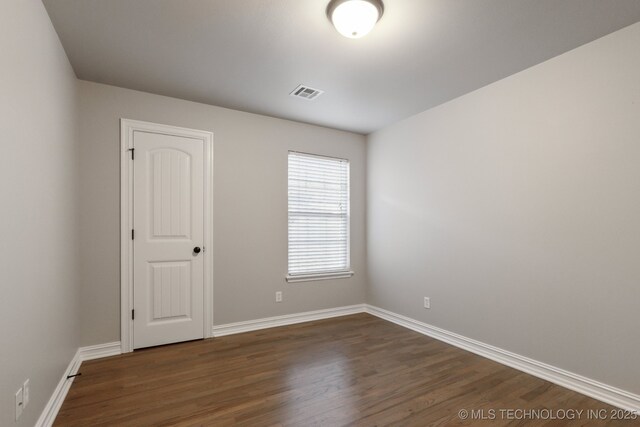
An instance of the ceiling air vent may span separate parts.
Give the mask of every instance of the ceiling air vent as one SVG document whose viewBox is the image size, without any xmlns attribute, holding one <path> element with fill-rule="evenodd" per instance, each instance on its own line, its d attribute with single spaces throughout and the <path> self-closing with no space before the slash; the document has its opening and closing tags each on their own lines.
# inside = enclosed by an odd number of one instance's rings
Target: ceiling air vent
<svg viewBox="0 0 640 427">
<path fill-rule="evenodd" d="M 301 98 L 308 100 L 313 100 L 325 92 L 303 85 L 300 85 L 290 93 L 290 96 Z"/>
</svg>

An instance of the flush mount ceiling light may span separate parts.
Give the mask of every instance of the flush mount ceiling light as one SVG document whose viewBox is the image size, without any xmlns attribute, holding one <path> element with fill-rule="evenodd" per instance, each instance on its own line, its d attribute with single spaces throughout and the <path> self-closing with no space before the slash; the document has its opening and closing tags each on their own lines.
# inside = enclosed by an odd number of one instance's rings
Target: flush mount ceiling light
<svg viewBox="0 0 640 427">
<path fill-rule="evenodd" d="M 327 7 L 327 16 L 339 33 L 348 38 L 359 38 L 364 36 L 371 31 L 384 12 L 384 6 L 381 0 L 331 0 Z"/>
</svg>

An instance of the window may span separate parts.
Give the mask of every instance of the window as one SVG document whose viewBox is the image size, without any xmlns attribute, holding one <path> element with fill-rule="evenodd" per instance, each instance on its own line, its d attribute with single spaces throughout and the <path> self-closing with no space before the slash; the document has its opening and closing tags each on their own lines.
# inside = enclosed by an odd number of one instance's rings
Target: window
<svg viewBox="0 0 640 427">
<path fill-rule="evenodd" d="M 289 152 L 288 159 L 288 273 L 287 278 L 288 282 L 347 277 L 351 277 L 349 253 L 349 164 L 347 160 L 293 152 Z"/>
</svg>

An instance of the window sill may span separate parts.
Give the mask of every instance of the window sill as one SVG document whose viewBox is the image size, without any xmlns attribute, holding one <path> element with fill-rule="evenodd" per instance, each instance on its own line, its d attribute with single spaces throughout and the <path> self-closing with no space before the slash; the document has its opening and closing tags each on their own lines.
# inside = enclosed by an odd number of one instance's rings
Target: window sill
<svg viewBox="0 0 640 427">
<path fill-rule="evenodd" d="M 319 273 L 315 274 L 295 275 L 287 275 L 285 280 L 289 283 L 325 280 L 348 278 L 352 277 L 355 273 L 352 271 L 340 271 L 342 272 Z"/>
</svg>

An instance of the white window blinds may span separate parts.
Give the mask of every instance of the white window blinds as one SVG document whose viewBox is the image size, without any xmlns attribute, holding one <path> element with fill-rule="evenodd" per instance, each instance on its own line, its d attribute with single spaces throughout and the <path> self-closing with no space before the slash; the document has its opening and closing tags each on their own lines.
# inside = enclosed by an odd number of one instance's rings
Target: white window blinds
<svg viewBox="0 0 640 427">
<path fill-rule="evenodd" d="M 289 152 L 288 163 L 288 276 L 317 275 L 345 272 L 349 270 L 349 160 L 324 157 L 293 152 Z"/>
</svg>

